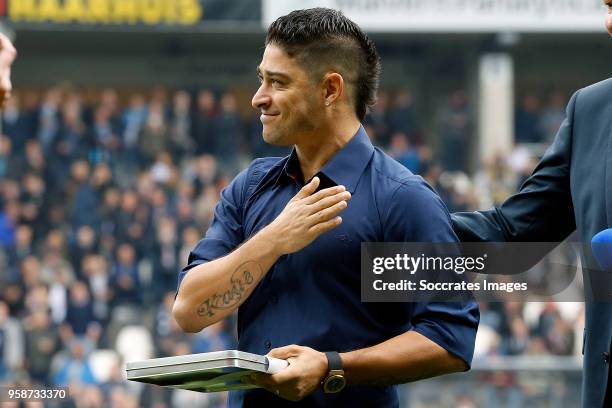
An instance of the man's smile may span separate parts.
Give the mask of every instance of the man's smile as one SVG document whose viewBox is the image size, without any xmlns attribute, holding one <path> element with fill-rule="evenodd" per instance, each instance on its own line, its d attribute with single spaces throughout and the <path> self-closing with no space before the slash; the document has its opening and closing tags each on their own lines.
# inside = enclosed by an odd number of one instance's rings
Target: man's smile
<svg viewBox="0 0 612 408">
<path fill-rule="evenodd" d="M 261 122 L 264 123 L 272 120 L 276 117 L 280 115 L 279 113 L 271 113 L 269 112 L 263 113 L 263 111 L 260 117 Z"/>
</svg>

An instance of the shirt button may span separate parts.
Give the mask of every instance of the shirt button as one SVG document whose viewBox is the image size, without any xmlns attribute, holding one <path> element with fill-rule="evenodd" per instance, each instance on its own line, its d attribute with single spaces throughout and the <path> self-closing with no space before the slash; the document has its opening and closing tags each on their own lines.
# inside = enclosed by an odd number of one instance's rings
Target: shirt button
<svg viewBox="0 0 612 408">
<path fill-rule="evenodd" d="M 272 346 L 271 342 L 268 340 L 266 341 L 265 341 L 264 345 L 266 349 L 270 350 Z"/>
<path fill-rule="evenodd" d="M 278 297 L 276 296 L 272 296 L 270 299 L 271 303 L 276 304 L 278 303 Z"/>
<path fill-rule="evenodd" d="M 610 353 L 608 352 L 603 352 L 602 355 L 603 359 L 605 363 L 609 363 L 610 361 Z"/>
</svg>

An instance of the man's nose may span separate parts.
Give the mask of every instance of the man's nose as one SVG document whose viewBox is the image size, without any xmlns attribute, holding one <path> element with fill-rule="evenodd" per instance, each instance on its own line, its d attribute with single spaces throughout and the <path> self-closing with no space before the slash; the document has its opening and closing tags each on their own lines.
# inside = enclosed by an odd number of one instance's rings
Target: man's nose
<svg viewBox="0 0 612 408">
<path fill-rule="evenodd" d="M 254 95 L 252 99 L 252 106 L 256 109 L 261 109 L 269 106 L 271 99 L 263 83 L 261 85 L 258 89 Z"/>
</svg>

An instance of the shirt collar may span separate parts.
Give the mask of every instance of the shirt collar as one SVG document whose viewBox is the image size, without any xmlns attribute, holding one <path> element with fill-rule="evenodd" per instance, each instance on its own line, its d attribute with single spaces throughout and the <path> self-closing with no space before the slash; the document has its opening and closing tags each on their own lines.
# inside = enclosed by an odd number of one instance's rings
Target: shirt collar
<svg viewBox="0 0 612 408">
<path fill-rule="evenodd" d="M 360 178 L 371 158 L 374 151 L 374 148 L 363 126 L 360 126 L 356 133 L 323 167 L 316 176 L 325 175 L 322 179 L 322 184 L 327 184 L 324 179 L 329 179 L 332 185 L 344 185 L 349 192 L 353 193 Z M 297 181 L 301 184 L 302 176 L 295 146 L 288 157 L 284 165 L 277 183 L 283 179 Z M 329 185 L 320 185 L 321 189 Z"/>
</svg>

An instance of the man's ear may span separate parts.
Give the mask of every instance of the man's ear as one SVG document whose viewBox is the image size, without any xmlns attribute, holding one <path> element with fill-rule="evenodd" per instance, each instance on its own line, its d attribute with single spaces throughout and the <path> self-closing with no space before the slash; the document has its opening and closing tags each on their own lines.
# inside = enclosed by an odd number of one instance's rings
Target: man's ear
<svg viewBox="0 0 612 408">
<path fill-rule="evenodd" d="M 324 102 L 326 106 L 330 106 L 340 99 L 344 92 L 344 81 L 343 76 L 335 72 L 331 72 L 324 75 L 322 82 L 322 86 L 323 96 L 325 100 Z"/>
</svg>

